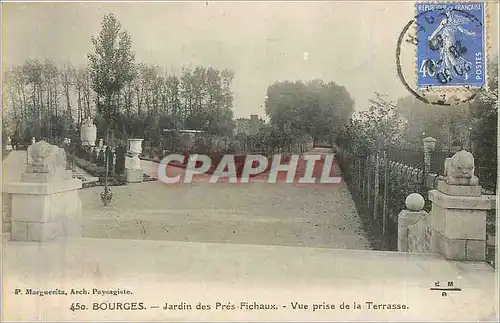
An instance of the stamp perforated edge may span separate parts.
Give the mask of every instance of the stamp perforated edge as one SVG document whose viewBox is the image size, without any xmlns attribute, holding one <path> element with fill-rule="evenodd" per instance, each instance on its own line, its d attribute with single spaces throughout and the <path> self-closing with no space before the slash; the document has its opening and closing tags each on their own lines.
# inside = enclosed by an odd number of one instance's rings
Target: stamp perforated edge
<svg viewBox="0 0 500 323">
<path fill-rule="evenodd" d="M 437 94 L 442 93 L 470 93 L 479 89 L 488 89 L 488 60 L 490 56 L 489 54 L 491 49 L 491 40 L 490 27 L 489 29 L 491 14 L 489 1 L 467 1 L 446 0 L 442 1 L 416 1 L 413 6 L 414 17 L 417 17 L 417 4 L 432 4 L 455 3 L 472 4 L 479 3 L 483 3 L 484 7 L 483 17 L 484 19 L 483 33 L 484 41 L 484 55 L 485 59 L 484 70 L 485 76 L 484 81 L 484 85 L 480 87 L 472 87 L 469 89 L 464 86 L 448 86 L 430 85 L 425 88 L 425 92 Z M 414 80 L 416 87 L 418 83 L 418 46 L 415 46 L 413 61 L 414 61 Z M 416 18 L 412 30 L 413 28 L 416 36 L 417 34 L 417 29 Z M 424 90 L 422 86 L 418 91 Z"/>
</svg>

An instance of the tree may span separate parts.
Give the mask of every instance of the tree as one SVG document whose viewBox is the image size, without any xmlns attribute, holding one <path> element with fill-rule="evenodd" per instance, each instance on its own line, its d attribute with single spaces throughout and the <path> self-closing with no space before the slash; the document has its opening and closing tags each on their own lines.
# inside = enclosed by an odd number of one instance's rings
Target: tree
<svg viewBox="0 0 500 323">
<path fill-rule="evenodd" d="M 497 153 L 498 149 L 497 139 L 498 127 L 498 65 L 495 63 L 498 62 L 498 57 L 490 62 L 488 69 L 489 73 L 488 78 L 488 87 L 480 91 L 471 104 L 471 113 L 475 121 L 472 127 L 471 137 L 473 144 L 473 152 L 475 157 L 480 159 L 479 166 L 485 170 L 481 172 L 480 181 L 484 179 L 496 184 L 497 178 L 497 165 L 498 157 Z"/>
<path fill-rule="evenodd" d="M 167 84 L 173 88 L 166 94 L 170 98 L 170 103 L 172 107 L 172 112 L 175 116 L 174 120 L 182 120 L 183 126 L 192 129 L 201 130 L 207 133 L 216 135 L 227 134 L 231 131 L 234 126 L 232 119 L 233 115 L 232 111 L 233 97 L 231 89 L 231 84 L 234 78 L 234 73 L 226 69 L 222 70 L 218 70 L 212 67 L 208 68 L 198 66 L 193 69 L 183 67 L 180 78 L 174 77 L 167 78 Z"/>
<path fill-rule="evenodd" d="M 346 122 L 352 114 L 354 106 L 354 102 L 346 89 L 333 82 L 326 83 L 320 80 L 314 80 L 307 83 L 299 82 L 279 82 L 275 83 L 268 88 L 266 101 L 265 105 L 266 113 L 270 118 L 270 122 L 282 131 L 287 131 L 311 135 L 315 142 L 319 140 L 326 139 L 338 127 Z"/>
<path fill-rule="evenodd" d="M 428 104 L 423 103 L 412 96 L 406 96 L 408 97 L 401 98 L 397 101 L 396 112 L 408 121 L 408 127 L 407 140 L 410 142 L 421 143 L 423 133 L 434 138 L 438 139 L 440 130 L 442 128 L 441 121 L 446 114 L 447 107 Z"/>
<path fill-rule="evenodd" d="M 389 100 L 383 94 L 376 92 L 375 98 L 370 100 L 370 105 L 368 111 L 361 111 L 358 115 L 354 116 L 345 124 L 341 127 L 336 141 L 339 146 L 349 147 L 350 150 L 360 155 L 366 155 L 371 151 L 385 149 L 400 144 L 405 131 L 406 126 L 405 122 L 397 112 L 396 103 Z"/>
<path fill-rule="evenodd" d="M 178 77 L 174 75 L 171 75 L 166 78 L 165 88 L 166 86 L 165 92 L 167 104 L 166 110 L 166 114 L 172 114 L 172 123 L 168 128 L 178 128 L 182 121 L 182 117 L 180 113 L 181 111 L 181 104 L 179 90 L 180 92 L 180 81 Z"/>
<path fill-rule="evenodd" d="M 363 127 L 363 135 L 367 138 L 370 148 L 375 149 L 379 149 L 396 145 L 401 142 L 402 136 L 407 126 L 398 113 L 394 102 L 388 100 L 383 94 L 376 92 L 376 97 L 370 100 L 369 110 L 367 111 L 360 112 L 360 115 Z"/>
<path fill-rule="evenodd" d="M 420 145 L 422 144 L 422 134 L 436 138 L 441 145 L 452 145 L 459 142 L 463 146 L 468 139 L 468 130 L 472 123 L 472 119 L 469 112 L 470 104 L 466 103 L 450 106 L 443 106 L 424 103 L 410 96 L 398 100 L 396 110 L 408 123 L 407 141 L 413 143 Z"/>
<path fill-rule="evenodd" d="M 82 123 L 86 118 L 90 117 L 90 112 L 88 106 L 89 106 L 88 79 L 88 70 L 84 68 L 79 68 L 75 71 L 74 78 L 75 78 L 74 82 L 77 94 L 77 123 L 80 128 Z"/>
<path fill-rule="evenodd" d="M 131 50 L 131 39 L 127 32 L 121 30 L 121 25 L 117 20 L 114 15 L 109 14 L 104 17 L 102 24 L 102 30 L 97 38 L 92 37 L 92 41 L 95 51 L 88 55 L 90 63 L 90 72 L 92 83 L 92 87 L 97 96 L 97 112 L 102 115 L 104 121 L 107 129 L 106 133 L 106 137 L 111 136 L 113 142 L 113 133 L 115 126 L 115 122 L 120 111 L 117 102 L 120 92 L 127 84 L 133 80 L 135 74 L 134 61 L 134 54 Z"/>
<path fill-rule="evenodd" d="M 31 119 L 34 124 L 34 128 L 33 132 L 36 137 L 40 138 L 42 135 L 42 128 L 41 124 L 42 120 L 42 103 L 41 99 L 42 95 L 42 85 L 43 79 L 42 75 L 43 69 L 43 65 L 37 60 L 28 60 L 23 66 L 23 74 L 25 75 L 27 84 L 31 86 L 31 99 L 30 101 L 32 109 L 31 110 Z"/>
</svg>

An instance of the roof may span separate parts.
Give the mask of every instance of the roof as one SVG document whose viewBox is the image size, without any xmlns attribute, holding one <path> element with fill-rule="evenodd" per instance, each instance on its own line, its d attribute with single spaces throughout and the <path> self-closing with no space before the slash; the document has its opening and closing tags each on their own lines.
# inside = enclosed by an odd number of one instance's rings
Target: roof
<svg viewBox="0 0 500 323">
<path fill-rule="evenodd" d="M 163 129 L 164 132 L 173 132 L 177 131 L 183 133 L 200 133 L 204 132 L 200 130 L 184 129 Z"/>
</svg>

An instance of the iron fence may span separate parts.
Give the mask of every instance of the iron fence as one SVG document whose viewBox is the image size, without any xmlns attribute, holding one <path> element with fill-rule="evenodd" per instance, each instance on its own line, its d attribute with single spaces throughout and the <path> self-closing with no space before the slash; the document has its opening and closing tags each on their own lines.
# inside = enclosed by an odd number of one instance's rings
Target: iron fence
<svg viewBox="0 0 500 323">
<path fill-rule="evenodd" d="M 403 147 L 393 147 L 385 149 L 387 156 L 387 158 L 391 161 L 397 162 L 411 167 L 418 168 L 424 170 L 424 165 L 423 150 L 415 149 L 408 146 Z"/>
<path fill-rule="evenodd" d="M 398 215 L 405 207 L 405 198 L 412 193 L 418 193 L 424 197 L 425 202 L 424 211 L 431 212 L 431 203 L 427 198 L 429 190 L 434 188 L 435 182 L 429 187 L 425 180 L 423 150 L 399 148 L 393 148 L 382 151 L 373 151 L 364 155 L 356 154 L 347 147 L 338 147 L 337 158 L 345 181 L 350 191 L 370 240 L 373 248 L 380 250 L 397 250 L 397 227 Z M 495 251 L 494 238 L 496 223 L 495 209 L 488 214 L 487 229 L 487 261 L 493 265 Z M 444 160 L 451 156 L 457 151 L 440 149 L 435 151 L 431 157 L 431 170 L 439 174 L 444 174 Z M 486 173 L 481 166 L 476 166 L 476 174 L 483 186 L 486 182 L 485 174 L 493 177 L 491 173 Z M 477 165 L 481 165 L 479 159 Z M 494 182 L 496 185 L 496 173 Z M 438 168 L 438 164 L 443 166 Z"/>
<path fill-rule="evenodd" d="M 397 250 L 397 216 L 404 207 L 404 202 L 408 194 L 416 192 L 426 196 L 423 181 L 423 171 L 419 168 L 406 165 L 396 160 L 397 156 L 406 156 L 409 161 L 411 154 L 401 154 L 402 150 L 371 152 L 366 155 L 357 155 L 347 150 L 341 149 L 339 156 L 339 163 L 344 177 L 355 203 L 373 247 L 380 250 Z M 416 165 L 420 162 L 415 161 L 411 164 Z"/>
</svg>

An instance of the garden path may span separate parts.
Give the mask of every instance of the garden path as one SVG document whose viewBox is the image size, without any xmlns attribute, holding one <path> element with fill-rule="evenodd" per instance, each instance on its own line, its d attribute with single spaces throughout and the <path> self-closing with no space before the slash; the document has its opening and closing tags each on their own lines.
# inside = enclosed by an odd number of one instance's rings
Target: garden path
<svg viewBox="0 0 500 323">
<path fill-rule="evenodd" d="M 213 184 L 203 181 L 177 185 L 165 185 L 161 181 L 133 184 L 112 188 L 114 196 L 111 206 L 103 207 L 99 197 L 102 187 L 89 188 L 82 191 L 84 227 L 85 236 L 95 238 L 119 238 L 248 244 L 316 247 L 354 249 L 370 249 L 369 243 L 364 232 L 353 201 L 345 183 L 326 185 L 297 186 L 281 182 L 270 184 L 263 181 L 252 181 L 246 184 L 217 183 Z M 149 161 L 140 161 L 146 174 L 155 176 L 157 164 Z M 325 153 L 325 150 L 316 150 L 310 153 Z M 340 174 L 340 170 L 336 166 L 335 174 Z"/>
<path fill-rule="evenodd" d="M 84 236 L 88 237 L 202 242 L 315 247 L 353 249 L 371 249 L 354 204 L 345 183 L 322 186 L 296 186 L 284 183 L 269 184 L 262 181 L 258 181 L 242 184 L 196 182 L 182 185 L 167 185 L 158 181 L 134 184 L 111 188 L 114 195 L 112 204 L 106 207 L 102 206 L 99 195 L 103 187 L 94 187 L 80 190 L 83 206 L 83 216 Z M 26 152 L 19 151 L 11 153 L 3 162 L 3 183 L 18 181 L 26 160 Z M 155 167 L 153 163 L 142 161 L 145 172 L 151 174 Z M 335 168 L 336 174 L 340 174 L 340 170 Z"/>
</svg>

